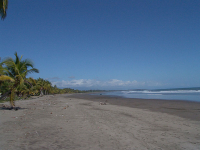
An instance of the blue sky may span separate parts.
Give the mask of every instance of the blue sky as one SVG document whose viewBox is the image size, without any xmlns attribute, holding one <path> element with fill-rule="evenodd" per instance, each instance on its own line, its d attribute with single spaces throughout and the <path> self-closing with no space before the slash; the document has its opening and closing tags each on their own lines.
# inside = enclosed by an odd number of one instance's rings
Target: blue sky
<svg viewBox="0 0 200 150">
<path fill-rule="evenodd" d="M 187 87 L 200 87 L 200 0 L 139 0 L 87 0 L 59 0 L 55 1 L 51 0 L 20 0 L 22 1 L 9 0 L 6 20 L 0 20 L 0 42 L 1 48 L 0 53 L 0 57 L 4 58 L 9 56 L 14 58 L 15 51 L 24 58 L 29 58 L 35 63 L 35 67 L 40 70 L 40 74 L 31 74 L 30 76 L 34 78 L 42 77 L 51 81 L 59 87 L 69 87 L 79 89 L 107 89 L 164 88 Z"/>
</svg>

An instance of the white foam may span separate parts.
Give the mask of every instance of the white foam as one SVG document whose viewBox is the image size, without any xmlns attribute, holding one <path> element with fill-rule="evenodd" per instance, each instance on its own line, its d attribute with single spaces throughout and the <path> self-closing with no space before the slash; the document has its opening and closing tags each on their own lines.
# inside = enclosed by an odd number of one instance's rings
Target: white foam
<svg viewBox="0 0 200 150">
<path fill-rule="evenodd" d="M 157 91 L 152 91 L 144 90 L 142 91 L 122 91 L 124 95 L 125 94 L 183 94 L 196 93 L 200 93 L 200 90 L 175 90 L 163 91 L 165 90 Z"/>
</svg>

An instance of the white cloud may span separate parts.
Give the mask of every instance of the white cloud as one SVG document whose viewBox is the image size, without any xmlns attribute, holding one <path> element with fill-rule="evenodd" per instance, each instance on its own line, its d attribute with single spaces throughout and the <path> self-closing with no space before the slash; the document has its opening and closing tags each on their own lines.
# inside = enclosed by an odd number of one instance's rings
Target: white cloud
<svg viewBox="0 0 200 150">
<path fill-rule="evenodd" d="M 161 86 L 161 84 L 157 82 L 139 82 L 135 80 L 131 81 L 126 81 L 115 79 L 110 80 L 106 81 L 95 80 L 91 79 L 81 79 L 75 80 L 76 79 L 68 81 L 62 80 L 63 81 L 52 82 L 53 85 L 57 85 L 59 87 L 76 87 L 80 87 L 93 88 L 91 87 L 98 88 L 102 88 L 100 89 L 107 88 L 105 89 L 109 88 L 113 89 L 118 88 L 136 88 L 156 86 Z"/>
</svg>

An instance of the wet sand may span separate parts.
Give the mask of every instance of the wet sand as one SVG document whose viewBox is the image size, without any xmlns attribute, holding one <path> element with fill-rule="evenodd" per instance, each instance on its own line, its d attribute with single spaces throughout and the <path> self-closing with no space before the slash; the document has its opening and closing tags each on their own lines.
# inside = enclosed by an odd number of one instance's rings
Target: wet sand
<svg viewBox="0 0 200 150">
<path fill-rule="evenodd" d="M 131 98 L 127 98 L 116 96 L 111 96 L 103 95 L 97 94 L 99 95 L 83 94 L 73 94 L 75 95 L 71 95 L 71 97 L 82 99 L 85 99 L 96 102 L 103 102 L 107 100 L 109 103 L 109 104 L 121 106 L 125 106 L 127 107 L 144 109 L 156 112 L 168 113 L 169 114 L 179 116 L 188 119 L 193 120 L 200 121 L 200 102 L 196 102 L 179 100 L 169 100 L 149 99 L 143 99 Z"/>
<path fill-rule="evenodd" d="M 0 107 L 0 149 L 3 150 L 36 150 L 40 149 L 45 150 L 56 150 L 54 149 L 69 150 L 99 150 L 103 149 L 108 150 L 141 150 L 162 149 L 167 150 L 178 149 L 196 150 L 200 149 L 200 136 L 199 103 L 191 103 L 179 101 L 166 101 L 152 100 L 126 99 L 118 97 L 109 97 L 101 95 L 93 96 L 85 94 L 76 94 L 72 95 L 67 95 L 45 96 L 29 100 L 17 101 L 16 105 L 23 108 L 17 111 L 11 110 L 6 110 Z M 107 105 L 99 105 L 99 102 L 103 102 L 107 99 Z"/>
</svg>

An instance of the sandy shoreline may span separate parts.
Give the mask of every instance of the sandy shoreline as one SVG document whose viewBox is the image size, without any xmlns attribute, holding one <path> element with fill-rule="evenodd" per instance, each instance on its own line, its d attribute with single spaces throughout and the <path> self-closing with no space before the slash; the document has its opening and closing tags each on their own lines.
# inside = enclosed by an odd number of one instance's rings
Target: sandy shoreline
<svg viewBox="0 0 200 150">
<path fill-rule="evenodd" d="M 199 103 L 178 102 L 174 101 L 168 102 L 164 101 L 160 102 L 156 100 L 146 101 L 136 100 L 130 103 L 130 99 L 125 99 L 113 97 L 97 96 L 93 96 L 85 94 L 77 94 L 65 96 L 67 95 L 46 96 L 36 99 L 21 101 L 17 101 L 17 105 L 23 108 L 17 111 L 0 109 L 0 149 L 5 150 L 18 150 L 25 149 L 29 150 L 42 149 L 48 149 L 52 150 L 57 149 L 62 149 L 91 150 L 95 149 L 118 150 L 125 149 L 129 150 L 162 149 L 168 150 L 175 149 L 182 149 L 193 150 L 200 149 L 200 124 L 199 115 L 200 107 Z M 102 102 L 106 100 L 108 101 L 108 105 L 99 105 L 99 102 Z"/>
<path fill-rule="evenodd" d="M 166 113 L 177 116 L 192 120 L 200 121 L 200 102 L 185 101 L 177 100 L 169 100 L 149 99 L 143 99 L 131 98 L 127 98 L 116 96 L 99 95 L 83 94 L 75 94 L 68 96 L 72 98 L 86 99 L 92 101 L 100 102 L 100 101 L 104 102 L 106 99 L 109 103 L 110 104 L 120 106 L 124 106 L 134 108 L 146 109 L 151 111 L 158 112 Z"/>
</svg>

